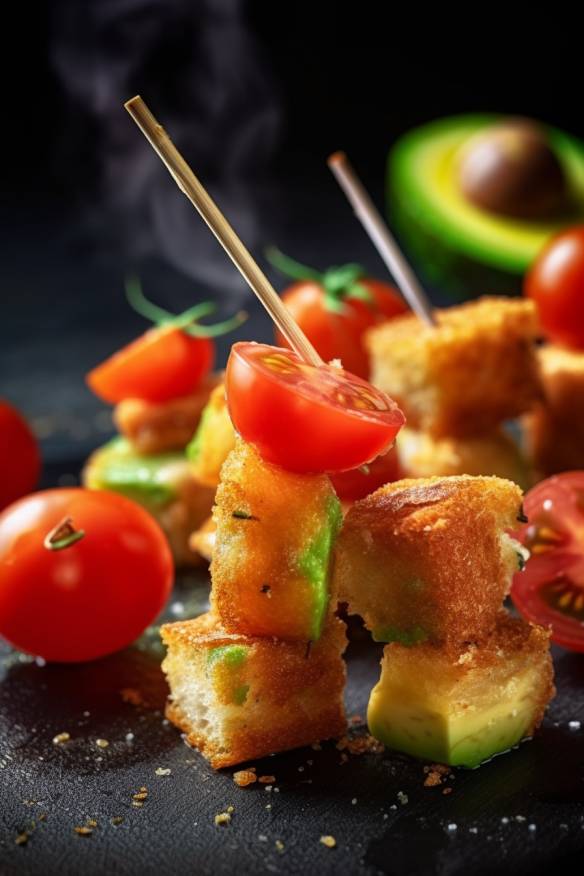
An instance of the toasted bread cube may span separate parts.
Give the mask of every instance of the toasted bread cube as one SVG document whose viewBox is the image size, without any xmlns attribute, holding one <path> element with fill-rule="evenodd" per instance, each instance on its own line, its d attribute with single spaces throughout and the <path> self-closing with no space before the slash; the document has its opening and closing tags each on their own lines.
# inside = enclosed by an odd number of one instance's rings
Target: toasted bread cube
<svg viewBox="0 0 584 876">
<path fill-rule="evenodd" d="M 199 749 L 216 769 L 342 735 L 346 727 L 343 702 L 345 667 L 342 654 L 346 646 L 345 626 L 337 618 L 331 617 L 319 642 L 307 647 L 305 642 L 286 642 L 227 633 L 212 614 L 208 613 L 197 619 L 163 626 L 160 633 L 169 651 L 163 665 L 171 691 L 167 717 L 186 733 L 188 741 Z"/>
<path fill-rule="evenodd" d="M 342 519 L 340 504 L 329 480 L 325 475 L 297 475 L 263 461 L 252 446 L 239 439 L 223 467 L 213 515 L 216 526 L 216 539 L 211 568 L 212 582 L 211 607 L 227 630 L 247 635 L 274 636 L 289 640 L 318 640 L 327 617 L 336 606 L 330 592 L 330 570 L 332 550 Z"/>
<path fill-rule="evenodd" d="M 537 351 L 542 379 L 544 398 L 525 419 L 525 428 L 527 448 L 533 459 L 535 468 L 542 477 L 565 471 L 584 469 L 584 352 L 569 350 L 549 343 Z"/>
<path fill-rule="evenodd" d="M 167 537 L 177 565 L 197 565 L 202 562 L 200 554 L 189 546 L 189 542 L 192 532 L 200 527 L 210 514 L 214 499 L 214 490 L 196 483 L 191 474 L 189 465 L 183 453 L 173 452 L 151 455 L 137 454 L 130 443 L 119 436 L 94 452 L 87 462 L 82 475 L 83 484 L 91 489 L 102 489 L 122 493 L 145 507 L 159 523 Z"/>
<path fill-rule="evenodd" d="M 190 460 L 193 475 L 197 481 L 205 485 L 215 487 L 219 484 L 221 468 L 227 457 L 235 445 L 235 432 L 228 411 L 224 384 L 220 384 L 213 391 L 202 413 L 197 431 L 187 448 L 187 456 Z"/>
<path fill-rule="evenodd" d="M 520 514 L 522 493 L 514 483 L 494 477 L 457 476 L 398 481 L 384 486 L 368 497 L 355 503 L 346 516 L 336 549 L 335 576 L 340 600 L 348 603 L 349 614 L 360 614 L 375 640 L 410 645 L 420 641 L 457 645 L 466 641 L 481 641 L 490 633 L 514 573 L 520 565 L 519 551 L 523 549 L 504 532 L 515 525 Z"/>
<path fill-rule="evenodd" d="M 492 430 L 506 419 L 515 417 L 529 409 L 541 392 L 534 346 L 537 330 L 535 303 L 527 299 L 485 298 L 458 306 L 435 311 L 438 326 L 426 326 L 414 315 L 401 316 L 370 330 L 366 339 L 372 360 L 372 382 L 393 397 L 403 410 L 410 426 L 437 436 L 478 434 Z"/>
<path fill-rule="evenodd" d="M 396 450 L 402 475 L 407 478 L 425 478 L 433 476 L 454 476 L 464 474 L 475 476 L 484 475 L 493 475 L 513 481 L 526 491 L 532 484 L 533 477 L 527 462 L 518 444 L 501 428 L 479 436 L 446 436 L 439 438 L 406 426 L 401 429 L 396 439 Z"/>
<path fill-rule="evenodd" d="M 546 706 L 554 694 L 552 661 L 549 651 L 549 632 L 501 611 L 497 626 L 483 645 L 466 644 L 454 652 L 428 643 L 409 648 L 394 642 L 384 648 L 380 681 L 371 693 L 368 709 L 368 723 L 371 734 L 389 747 L 430 761 L 473 768 L 494 755 L 506 751 L 533 734 L 541 722 Z"/>
<path fill-rule="evenodd" d="M 163 403 L 154 403 L 139 399 L 127 399 L 119 403 L 114 410 L 114 421 L 120 433 L 128 439 L 138 453 L 145 454 L 156 454 L 168 451 L 184 449 L 191 439 L 197 428 L 204 408 L 208 401 L 212 390 L 222 378 L 222 374 L 212 374 L 205 379 L 191 395 L 174 399 Z"/>
</svg>

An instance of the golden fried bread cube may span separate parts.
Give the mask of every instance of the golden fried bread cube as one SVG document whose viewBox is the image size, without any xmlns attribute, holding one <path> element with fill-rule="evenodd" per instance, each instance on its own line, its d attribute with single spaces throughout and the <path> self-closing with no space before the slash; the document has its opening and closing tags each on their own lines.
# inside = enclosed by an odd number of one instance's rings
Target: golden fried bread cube
<svg viewBox="0 0 584 876">
<path fill-rule="evenodd" d="M 500 297 L 486 297 L 458 306 L 435 311 L 437 326 L 424 325 L 415 315 L 400 316 L 370 330 L 366 340 L 372 361 L 372 382 L 395 399 L 405 413 L 409 425 L 437 436 L 478 434 L 492 430 L 506 419 L 516 417 L 530 408 L 541 392 L 534 346 L 537 330 L 535 305 L 531 300 Z"/>
<path fill-rule="evenodd" d="M 155 454 L 173 450 L 184 449 L 191 439 L 198 426 L 202 412 L 209 399 L 212 390 L 222 378 L 222 374 L 212 374 L 206 378 L 192 394 L 162 403 L 154 403 L 139 399 L 127 399 L 119 403 L 114 410 L 114 421 L 120 433 L 128 439 L 139 454 Z"/>
<path fill-rule="evenodd" d="M 117 437 L 93 453 L 87 462 L 82 475 L 83 484 L 91 489 L 103 489 L 121 493 L 145 507 L 159 523 L 167 537 L 177 565 L 197 565 L 202 561 L 199 553 L 190 547 L 189 542 L 192 532 L 200 527 L 210 514 L 214 499 L 214 490 L 200 485 L 192 477 L 189 465 L 183 453 L 176 452 L 148 455 L 139 455 L 125 438 Z"/>
<path fill-rule="evenodd" d="M 544 400 L 535 406 L 532 413 L 527 415 L 524 422 L 527 448 L 538 474 L 543 477 L 569 470 L 584 469 L 584 352 L 570 350 L 551 344 L 538 349 L 538 354 L 544 394 Z"/>
<path fill-rule="evenodd" d="M 346 728 L 343 700 L 346 667 L 341 656 L 346 645 L 345 625 L 335 617 L 330 618 L 320 640 L 307 647 L 307 642 L 285 642 L 270 638 L 250 637 L 226 632 L 216 617 L 209 613 L 194 620 L 164 625 L 160 632 L 169 651 L 163 665 L 171 693 L 166 716 L 187 735 L 188 741 L 199 749 L 216 769 L 343 735 Z"/>
<path fill-rule="evenodd" d="M 424 478 L 437 475 L 443 476 L 468 475 L 493 475 L 513 481 L 526 490 L 532 485 L 533 477 L 526 459 L 517 442 L 501 428 L 476 436 L 447 436 L 439 437 L 405 426 L 400 431 L 396 439 L 396 449 L 400 470 L 405 478 Z"/>
<path fill-rule="evenodd" d="M 208 486 L 215 486 L 219 484 L 221 468 L 225 460 L 235 445 L 235 432 L 228 411 L 224 385 L 220 384 L 213 391 L 202 413 L 198 428 L 187 448 L 187 455 L 190 461 L 193 474 L 197 481 Z"/>
<path fill-rule="evenodd" d="M 388 747 L 427 760 L 456 766 L 475 767 L 495 755 L 506 751 L 533 734 L 541 722 L 546 706 L 554 694 L 552 661 L 549 650 L 549 632 L 501 611 L 496 627 L 482 645 L 467 644 L 454 651 L 427 643 L 408 648 L 395 642 L 384 648 L 380 681 L 371 693 L 368 709 L 369 732 Z"/>
<path fill-rule="evenodd" d="M 349 613 L 360 615 L 376 641 L 397 641 L 407 645 L 422 641 L 455 645 L 467 641 L 481 641 L 490 633 L 513 576 L 523 562 L 522 547 L 505 533 L 506 529 L 516 526 L 521 510 L 522 491 L 514 483 L 495 477 L 456 476 L 401 480 L 384 486 L 366 498 L 355 503 L 346 516 L 335 552 L 335 580 L 340 600 L 347 603 Z"/>
<path fill-rule="evenodd" d="M 340 504 L 327 476 L 294 474 L 263 461 L 252 446 L 239 439 L 223 467 L 213 517 L 216 524 L 216 537 L 211 568 L 212 581 L 211 606 L 227 630 L 248 635 L 273 636 L 290 640 L 318 640 L 327 617 L 337 606 L 330 593 L 332 549 L 342 520 Z"/>
</svg>

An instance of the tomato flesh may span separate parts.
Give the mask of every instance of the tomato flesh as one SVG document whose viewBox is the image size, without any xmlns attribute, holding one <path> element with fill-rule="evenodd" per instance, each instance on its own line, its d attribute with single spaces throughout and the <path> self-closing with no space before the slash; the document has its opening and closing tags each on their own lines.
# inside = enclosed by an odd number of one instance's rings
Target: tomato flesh
<svg viewBox="0 0 584 876">
<path fill-rule="evenodd" d="M 358 377 L 340 369 L 326 365 L 318 367 L 305 363 L 292 351 L 255 343 L 238 343 L 233 346 L 226 370 L 226 388 L 229 410 L 234 426 L 241 436 L 256 447 L 264 460 L 298 473 L 339 472 L 359 467 L 387 451 L 405 420 L 397 405 L 386 395 Z"/>
<path fill-rule="evenodd" d="M 529 521 L 514 535 L 531 551 L 525 569 L 515 575 L 511 595 L 519 611 L 530 621 L 551 627 L 553 641 L 569 649 L 584 652 L 584 472 L 569 472 L 551 477 L 539 484 L 526 495 L 524 506 Z"/>
<path fill-rule="evenodd" d="M 16 409 L 4 401 L 0 401 L 0 511 L 17 499 L 34 489 L 38 481 L 41 465 L 40 453 L 37 442 L 26 421 Z"/>
<path fill-rule="evenodd" d="M 556 236 L 545 246 L 528 273 L 525 280 L 525 293 L 537 303 L 542 328 L 547 336 L 558 343 L 579 349 L 584 349 L 584 225 L 568 229 Z"/>
<path fill-rule="evenodd" d="M 211 369 L 214 361 L 214 346 L 212 341 L 205 337 L 191 337 L 179 328 L 169 326 L 151 329 L 91 371 L 87 376 L 87 383 L 94 393 L 105 402 L 115 404 L 129 398 L 136 398 L 155 403 L 161 403 L 190 394 L 194 391 Z"/>
<path fill-rule="evenodd" d="M 13 504 L 0 515 L 0 633 L 15 647 L 51 661 L 70 662 L 90 660 L 116 651 L 132 643 L 155 618 L 163 607 L 170 593 L 173 577 L 173 562 L 166 539 L 154 519 L 142 508 L 123 496 L 113 493 L 75 489 L 56 489 L 36 493 Z M 75 530 L 85 532 L 81 539 L 57 551 L 45 546 L 45 538 L 67 518 L 71 518 Z"/>
</svg>

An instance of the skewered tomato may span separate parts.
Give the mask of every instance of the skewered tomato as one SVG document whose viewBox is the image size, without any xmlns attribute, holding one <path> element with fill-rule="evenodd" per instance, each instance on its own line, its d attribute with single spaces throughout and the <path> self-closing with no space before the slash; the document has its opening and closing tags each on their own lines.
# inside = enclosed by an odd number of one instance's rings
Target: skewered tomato
<svg viewBox="0 0 584 876">
<path fill-rule="evenodd" d="M 556 342 L 577 348 L 584 348 L 584 224 L 562 232 L 556 236 L 546 245 L 526 276 L 525 285 L 525 293 L 537 303 L 542 326 L 546 335 Z"/>
<path fill-rule="evenodd" d="M 17 499 L 31 491 L 36 486 L 40 473 L 41 461 L 37 442 L 26 421 L 16 409 L 6 402 L 0 400 L 0 511 Z"/>
<path fill-rule="evenodd" d="M 528 521 L 515 535 L 531 553 L 524 570 L 515 575 L 512 590 L 512 598 L 519 611 L 530 621 L 551 627 L 553 640 L 564 647 L 577 651 L 584 651 L 584 472 L 567 472 L 552 477 L 540 483 L 526 495 L 524 506 Z"/>
<path fill-rule="evenodd" d="M 111 492 L 89 491 L 77 488 L 43 491 L 24 498 L 7 508 L 0 516 L 0 634 L 18 648 L 49 660 L 70 662 L 90 660 L 113 652 L 130 644 L 154 619 L 165 604 L 172 586 L 173 566 L 169 547 L 159 526 L 146 511 L 125 497 Z"/>
<path fill-rule="evenodd" d="M 244 439 L 254 445 L 265 460 L 297 473 L 322 472 L 336 473 L 359 467 L 388 450 L 405 419 L 398 407 L 387 395 L 361 379 L 339 368 L 326 365 L 318 367 L 305 363 L 294 353 L 288 350 L 255 343 L 238 343 L 233 346 L 226 370 L 226 391 L 230 415 L 236 429 Z"/>
<path fill-rule="evenodd" d="M 406 311 L 407 307 L 393 286 L 378 280 L 367 277 L 363 268 L 355 263 L 333 268 L 321 273 L 298 263 L 273 248 L 268 251 L 268 258 L 281 272 L 298 281 L 283 292 L 281 297 L 294 319 L 325 361 L 340 359 L 344 368 L 348 371 L 364 378 L 369 376 L 369 357 L 363 341 L 364 332 L 375 324 L 391 318 Z M 276 330 L 276 342 L 282 346 L 288 346 L 286 339 Z"/>
<path fill-rule="evenodd" d="M 198 324 L 197 320 L 213 311 L 215 306 L 209 302 L 196 305 L 177 317 L 153 304 L 145 298 L 137 281 L 132 281 L 127 288 L 128 299 L 135 310 L 157 324 L 151 329 L 91 371 L 87 376 L 87 384 L 100 399 L 113 405 L 131 397 L 155 403 L 161 403 L 192 393 L 212 368 L 215 354 L 212 338 L 241 324 L 245 316 L 240 314 L 230 320 L 211 326 Z"/>
<path fill-rule="evenodd" d="M 387 483 L 398 480 L 401 476 L 398 456 L 395 446 L 386 453 L 378 457 L 366 466 L 354 470 L 332 475 L 331 479 L 336 492 L 340 499 L 344 501 L 356 501 L 365 497 Z"/>
</svg>

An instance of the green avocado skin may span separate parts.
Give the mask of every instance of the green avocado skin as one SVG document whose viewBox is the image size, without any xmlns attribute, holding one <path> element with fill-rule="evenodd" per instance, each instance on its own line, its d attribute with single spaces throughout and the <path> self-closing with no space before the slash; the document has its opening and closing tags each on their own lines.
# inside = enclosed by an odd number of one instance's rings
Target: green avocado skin
<svg viewBox="0 0 584 876">
<path fill-rule="evenodd" d="M 518 257 L 513 262 L 495 248 L 487 249 L 485 258 L 469 253 L 463 222 L 458 236 L 445 234 L 438 213 L 418 204 L 408 181 L 411 171 L 408 167 L 410 155 L 423 140 L 426 144 L 446 130 L 456 131 L 459 126 L 474 128 L 476 134 L 491 124 L 501 121 L 503 117 L 486 113 L 440 119 L 408 132 L 398 140 L 389 153 L 386 178 L 387 212 L 392 227 L 421 277 L 454 301 L 459 301 L 485 294 L 520 294 L 522 287 L 522 277 L 529 264 Z M 584 143 L 555 128 L 548 128 L 554 147 L 561 159 L 568 151 L 578 155 L 578 160 L 584 168 Z M 574 215 L 567 215 L 563 225 L 575 224 L 584 221 L 584 204 L 573 209 Z"/>
<path fill-rule="evenodd" d="M 415 626 L 409 629 L 402 629 L 395 627 L 376 628 L 372 630 L 372 637 L 375 642 L 387 643 L 396 642 L 409 647 L 427 640 L 428 636 L 425 630 L 419 626 Z"/>
<path fill-rule="evenodd" d="M 202 444 L 207 426 L 212 413 L 210 404 L 207 404 L 203 410 L 200 419 L 197 429 L 186 449 L 186 455 L 189 460 L 194 463 L 200 454 Z"/>
<path fill-rule="evenodd" d="M 92 488 L 99 488 L 118 492 L 152 509 L 161 508 L 173 501 L 177 496 L 177 490 L 171 482 L 160 480 L 160 473 L 164 466 L 184 461 L 184 454 L 179 452 L 142 456 L 137 454 L 126 439 L 117 436 L 101 448 L 92 464 L 91 481 Z"/>
<path fill-rule="evenodd" d="M 314 535 L 305 549 L 301 554 L 298 561 L 298 570 L 310 582 L 312 594 L 311 625 L 309 635 L 310 641 L 316 641 L 320 638 L 327 610 L 329 598 L 329 579 L 330 561 L 334 544 L 342 523 L 342 512 L 340 502 L 336 496 L 330 496 L 327 501 L 325 512 L 326 518 L 323 524 Z"/>
</svg>

